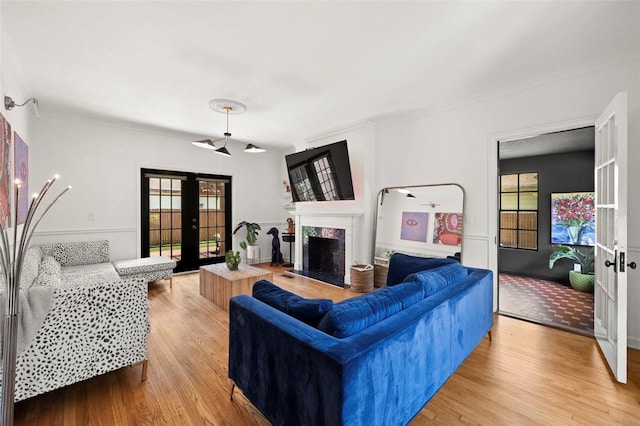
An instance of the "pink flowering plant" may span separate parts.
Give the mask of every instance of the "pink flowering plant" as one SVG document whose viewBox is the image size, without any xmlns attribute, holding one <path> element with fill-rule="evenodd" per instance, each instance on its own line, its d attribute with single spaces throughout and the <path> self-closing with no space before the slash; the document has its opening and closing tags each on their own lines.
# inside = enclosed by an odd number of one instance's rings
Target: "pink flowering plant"
<svg viewBox="0 0 640 426">
<path fill-rule="evenodd" d="M 594 224 L 595 215 L 594 211 L 595 207 L 594 193 L 576 193 L 565 197 L 552 198 L 552 216 L 556 225 L 568 227 L 584 227 L 593 228 Z"/>
</svg>

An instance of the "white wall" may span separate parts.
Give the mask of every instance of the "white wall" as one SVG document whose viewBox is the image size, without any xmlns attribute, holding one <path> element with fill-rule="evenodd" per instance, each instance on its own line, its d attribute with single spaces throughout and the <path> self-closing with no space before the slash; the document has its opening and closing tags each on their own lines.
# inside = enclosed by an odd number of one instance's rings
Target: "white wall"
<svg viewBox="0 0 640 426">
<path fill-rule="evenodd" d="M 494 233 L 489 234 L 491 216 L 497 205 L 490 202 L 489 185 L 496 181 L 497 162 L 490 152 L 490 142 L 496 135 L 509 133 L 524 135 L 533 128 L 561 122 L 593 122 L 617 92 L 627 91 L 629 102 L 629 215 L 629 260 L 640 261 L 640 193 L 635 189 L 640 183 L 640 169 L 632 166 L 640 156 L 639 138 L 640 134 L 640 61 L 637 59 L 602 69 L 583 70 L 578 74 L 564 76 L 551 81 L 538 81 L 514 90 L 490 94 L 465 103 L 447 106 L 399 120 L 377 123 L 376 161 L 376 187 L 413 185 L 452 182 L 460 184 L 466 190 L 464 258 L 466 265 L 484 267 L 490 266 L 490 252 L 497 252 Z M 629 283 L 628 300 L 629 312 L 628 331 L 630 346 L 640 348 L 640 269 L 628 273 Z"/>
<path fill-rule="evenodd" d="M 227 175 L 232 176 L 232 224 L 245 220 L 259 223 L 264 227 L 283 227 L 282 178 L 282 152 L 269 152 L 258 154 L 243 153 L 241 144 L 228 145 L 233 157 L 228 158 L 194 146 L 190 142 L 193 137 L 118 127 L 99 123 L 80 121 L 57 117 L 43 116 L 35 126 L 36 147 L 31 157 L 31 181 L 43 181 L 55 172 L 61 174 L 60 189 L 70 184 L 74 188 L 51 210 L 34 238 L 35 242 L 84 240 L 105 238 L 111 241 L 111 256 L 113 260 L 137 257 L 140 253 L 140 168 L 150 168 Z M 270 257 L 270 238 L 264 231 L 260 233 L 261 256 L 267 261 Z M 238 249 L 239 237 L 235 236 L 234 247 Z"/>
<path fill-rule="evenodd" d="M 33 129 L 33 125 L 36 118 L 34 111 L 33 105 L 30 103 L 22 107 L 16 107 L 11 110 L 5 110 L 3 101 L 5 95 L 11 97 L 18 104 L 22 103 L 27 99 L 34 95 L 28 91 L 28 85 L 22 78 L 22 72 L 21 65 L 17 58 L 11 35 L 6 30 L 6 26 L 0 26 L 0 112 L 11 126 L 11 137 L 14 137 L 15 131 L 29 147 L 32 152 Z M 13 152 L 14 144 L 12 140 L 10 155 L 10 182 L 13 182 L 14 162 L 14 156 Z M 2 4 L 0 1 L 0 23 L 2 19 Z M 34 192 L 31 187 L 29 193 Z"/>
</svg>

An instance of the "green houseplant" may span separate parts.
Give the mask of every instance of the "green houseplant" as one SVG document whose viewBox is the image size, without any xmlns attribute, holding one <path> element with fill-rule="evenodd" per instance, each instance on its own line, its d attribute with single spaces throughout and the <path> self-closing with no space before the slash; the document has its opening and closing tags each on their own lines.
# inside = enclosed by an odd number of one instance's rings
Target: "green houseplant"
<svg viewBox="0 0 640 426">
<path fill-rule="evenodd" d="M 594 260 L 594 248 L 589 248 L 584 252 L 575 247 L 559 244 L 554 246 L 557 249 L 549 256 L 549 269 L 553 268 L 556 261 L 560 259 L 569 259 L 574 261 L 580 265 L 580 271 L 569 271 L 569 280 L 572 287 L 578 290 L 592 293 L 594 284 L 594 275 L 592 271 L 592 267 Z"/>
<path fill-rule="evenodd" d="M 233 232 L 234 236 L 243 226 L 246 230 L 246 240 L 240 241 L 240 247 L 247 251 L 247 259 L 252 259 L 259 258 L 259 247 L 256 246 L 258 231 L 262 229 L 259 224 L 245 221 L 241 221 L 236 227 Z"/>
<path fill-rule="evenodd" d="M 241 262 L 241 258 L 239 250 L 234 253 L 234 251 L 233 250 L 229 250 L 225 255 L 225 262 L 229 270 L 238 270 L 238 266 Z"/>
</svg>

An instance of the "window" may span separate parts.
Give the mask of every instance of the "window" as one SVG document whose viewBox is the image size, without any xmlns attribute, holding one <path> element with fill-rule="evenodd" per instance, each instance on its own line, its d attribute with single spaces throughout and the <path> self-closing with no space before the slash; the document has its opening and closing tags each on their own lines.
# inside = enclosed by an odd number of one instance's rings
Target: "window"
<svg viewBox="0 0 640 426">
<path fill-rule="evenodd" d="M 311 181 L 307 172 L 306 165 L 301 166 L 296 168 L 291 171 L 290 174 L 292 181 L 292 185 L 299 195 L 300 193 L 300 199 L 306 201 L 316 201 L 316 198 L 313 189 Z"/>
<path fill-rule="evenodd" d="M 336 184 L 335 174 L 331 165 L 328 155 L 325 155 L 313 161 L 313 165 L 325 200 L 339 200 Z"/>
<path fill-rule="evenodd" d="M 500 175 L 500 247 L 537 250 L 538 224 L 538 173 L 520 173 Z"/>
</svg>

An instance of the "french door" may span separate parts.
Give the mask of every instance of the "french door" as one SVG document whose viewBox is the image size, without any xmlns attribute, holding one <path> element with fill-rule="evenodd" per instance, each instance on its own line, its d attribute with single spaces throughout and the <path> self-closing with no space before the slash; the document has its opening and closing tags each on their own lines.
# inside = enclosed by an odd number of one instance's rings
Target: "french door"
<svg viewBox="0 0 640 426">
<path fill-rule="evenodd" d="M 595 138 L 596 234 L 596 248 L 594 302 L 594 333 L 600 347 L 614 375 L 619 382 L 626 383 L 627 377 L 627 268 L 635 268 L 635 263 L 626 260 L 627 244 L 627 93 L 619 93 L 595 123 Z"/>
<path fill-rule="evenodd" d="M 176 272 L 196 270 L 203 264 L 219 263 L 224 261 L 224 254 L 231 245 L 231 177 L 183 172 L 148 169 L 141 169 L 141 252 L 143 257 L 163 256 L 177 261 Z"/>
</svg>

